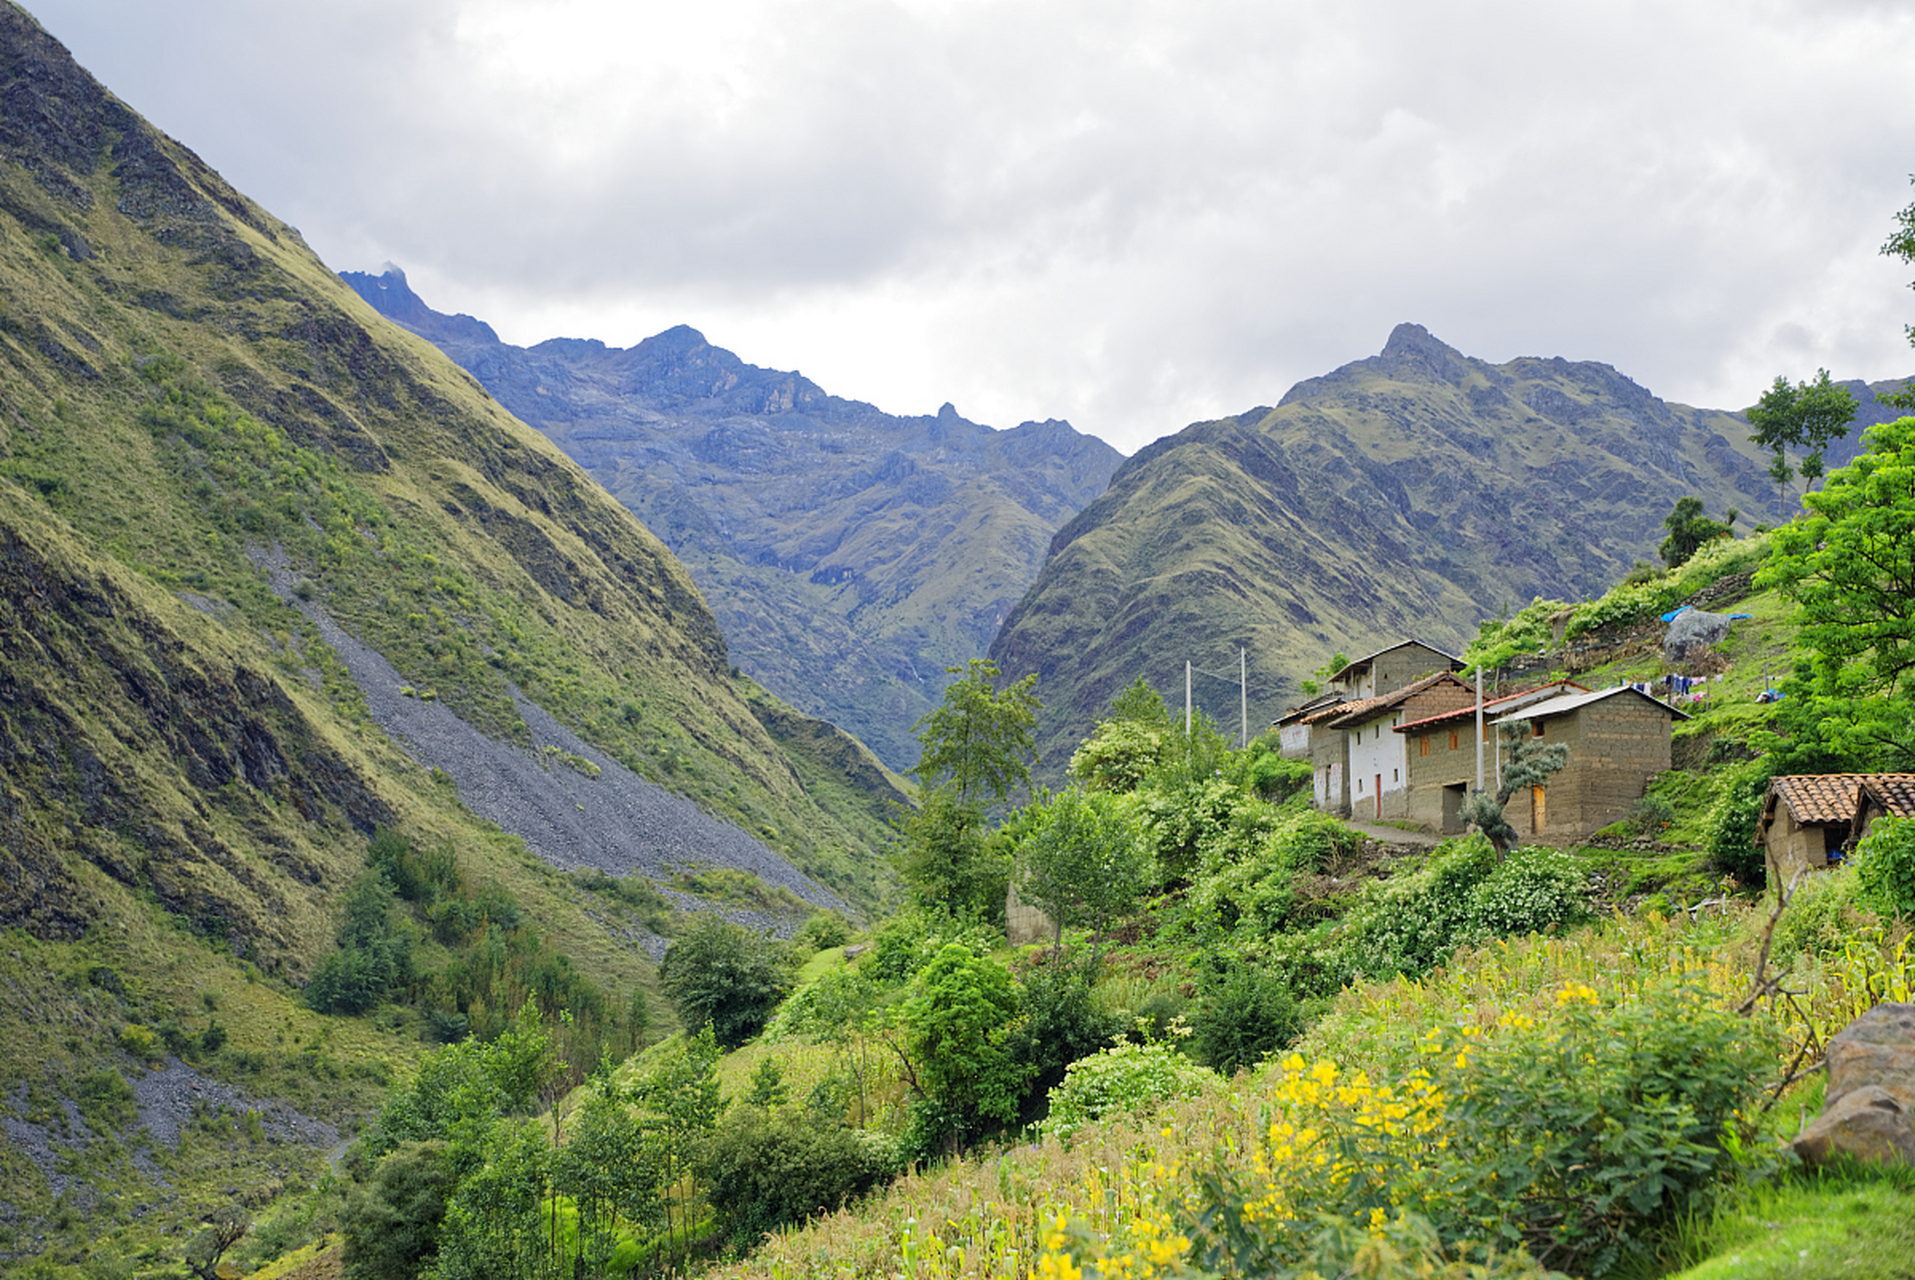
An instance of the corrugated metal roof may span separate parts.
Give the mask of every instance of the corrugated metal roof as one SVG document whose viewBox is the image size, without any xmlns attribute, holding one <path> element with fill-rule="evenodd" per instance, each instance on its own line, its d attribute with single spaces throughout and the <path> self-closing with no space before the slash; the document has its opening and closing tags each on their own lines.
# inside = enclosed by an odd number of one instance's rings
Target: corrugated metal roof
<svg viewBox="0 0 1915 1280">
<path fill-rule="evenodd" d="M 1670 713 L 1673 717 L 1690 718 L 1687 714 L 1629 685 L 1621 685 L 1607 689 L 1558 697 L 1524 708 L 1517 712 L 1504 715 L 1494 723 L 1542 718 L 1569 713 L 1605 699 L 1623 694 L 1633 694 Z"/>
<path fill-rule="evenodd" d="M 1553 682 L 1485 701 L 1484 710 L 1486 717 L 1502 713 L 1534 703 L 1570 688 L 1585 691 L 1583 687 L 1567 680 Z M 1473 719 L 1476 709 L 1473 704 L 1462 709 L 1441 713 L 1396 727 L 1398 732 L 1406 732 L 1412 729 L 1424 728 L 1451 720 Z"/>
</svg>

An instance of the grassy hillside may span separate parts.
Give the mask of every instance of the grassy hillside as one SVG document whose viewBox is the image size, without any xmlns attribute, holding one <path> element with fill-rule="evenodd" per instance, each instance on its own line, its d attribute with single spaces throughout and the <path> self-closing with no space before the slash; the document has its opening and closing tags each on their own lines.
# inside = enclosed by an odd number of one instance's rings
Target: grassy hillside
<svg viewBox="0 0 1915 1280">
<path fill-rule="evenodd" d="M 27 14 L 0 6 L 0 815 L 0 923 L 13 931 L 2 961 L 15 998 L 0 1002 L 0 1107 L 14 1141 L 0 1160 L 0 1256 L 77 1258 L 88 1240 L 117 1236 L 134 1252 L 187 1228 L 214 1203 L 311 1175 L 328 1145 L 310 1128 L 274 1129 L 272 1098 L 348 1132 L 429 1032 L 427 1009 L 476 1027 L 507 1017 L 522 995 L 595 1001 L 580 1046 L 633 1037 L 628 997 L 652 983 L 648 946 L 671 914 L 638 887 L 568 874 L 574 863 L 474 817 L 459 769 L 428 768 L 434 747 L 392 738 L 323 630 L 333 625 L 389 662 L 401 687 L 377 693 L 450 709 L 495 751 L 584 781 L 617 767 L 686 797 L 822 898 L 875 912 L 896 890 L 881 851 L 898 782 L 860 745 L 759 690 L 734 670 L 716 620 L 680 563 L 589 477 L 428 344 L 380 319 L 275 219 L 93 82 Z M 300 1006 L 299 986 L 337 951 L 348 900 L 381 827 L 441 867 L 429 898 L 386 898 L 385 927 L 415 945 L 415 994 L 369 1019 L 323 1017 Z M 582 800 L 577 823 L 600 841 L 670 840 L 670 833 L 614 830 Z M 249 1110 L 264 1109 L 264 1136 L 228 1141 Z M 189 1120 L 176 1147 L 161 1120 L 177 1102 Z M 552 746 L 562 730 L 606 763 Z M 558 726 L 536 738 L 526 721 L 543 713 Z"/>
<path fill-rule="evenodd" d="M 1483 620 L 1541 598 L 1597 596 L 1639 561 L 1656 563 L 1663 518 L 1681 495 L 1696 494 L 1715 517 L 1739 507 L 1741 529 L 1774 517 L 1777 494 L 1743 422 L 1733 415 L 1665 403 L 1606 365 L 1526 358 L 1494 366 L 1446 347 L 1417 326 L 1402 325 L 1381 354 L 1297 385 L 1278 406 L 1187 428 L 1126 461 L 1107 492 L 1058 533 L 1042 574 L 993 643 L 991 655 L 1009 678 L 1036 671 L 1046 707 L 1039 743 L 1051 778 L 1109 697 L 1140 676 L 1177 702 L 1186 660 L 1199 670 L 1196 699 L 1231 730 L 1238 726 L 1237 650 L 1248 650 L 1253 733 L 1295 702 L 1299 682 L 1338 651 L 1354 658 L 1410 636 L 1458 652 Z M 1853 455 L 1854 435 L 1830 453 L 1831 467 Z"/>
</svg>

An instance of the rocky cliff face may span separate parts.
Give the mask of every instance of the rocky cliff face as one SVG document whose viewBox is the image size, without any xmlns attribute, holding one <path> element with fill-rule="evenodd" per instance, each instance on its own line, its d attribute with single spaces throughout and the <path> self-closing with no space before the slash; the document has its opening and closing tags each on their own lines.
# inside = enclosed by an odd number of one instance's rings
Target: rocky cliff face
<svg viewBox="0 0 1915 1280">
<path fill-rule="evenodd" d="M 527 349 L 504 344 L 479 320 L 435 312 L 418 299 L 395 268 L 380 275 L 344 274 L 361 297 L 452 355 L 503 404 L 563 448 L 684 558 L 721 622 L 735 663 L 789 702 L 851 730 L 898 769 L 916 763 L 911 725 L 942 696 L 944 669 L 981 655 L 1036 573 L 1054 531 L 1102 490 L 1121 458 L 1111 447 L 1056 420 L 997 432 L 963 418 L 948 404 L 935 416 L 900 418 L 829 394 L 799 374 L 754 367 L 682 325 L 623 350 L 590 340 L 555 339 Z"/>
<path fill-rule="evenodd" d="M 1772 516 L 1777 491 L 1739 416 L 1664 402 L 1606 364 L 1527 358 L 1495 366 L 1459 353 L 1414 324 L 1399 325 L 1379 354 L 1298 384 L 1276 406 L 1190 427 L 1141 451 L 1119 470 L 1108 491 L 1059 531 L 1040 579 L 1018 606 L 990 650 L 1008 676 L 1038 671 L 1047 706 L 1042 733 L 1049 769 L 1060 768 L 1113 693 L 1142 675 L 1174 702 L 1181 698 L 1184 662 L 1234 677 L 1240 646 L 1249 652 L 1252 734 L 1294 700 L 1297 683 L 1337 650 L 1355 656 L 1410 636 L 1459 652 L 1483 618 L 1538 597 L 1580 597 L 1607 589 L 1638 560 L 1653 560 L 1676 498 L 1695 493 L 1715 516 L 1739 507 L 1744 527 Z M 1234 734 L 1240 694 L 1233 679 L 1206 675 L 1196 685 L 1197 700 Z M 1854 455 L 1854 435 L 1829 454 L 1833 466 Z"/>
<path fill-rule="evenodd" d="M 736 678 L 717 619 L 672 553 L 549 441 L 514 419 L 438 351 L 380 318 L 310 254 L 298 236 L 99 86 L 22 10 L 0 4 L 0 577 L 1 922 L 67 940 L 144 901 L 231 950 L 294 979 L 333 945 L 333 894 L 362 867 L 366 836 L 382 825 L 497 849 L 457 793 L 381 733 L 350 673 L 310 619 L 321 616 L 383 656 L 407 687 L 447 708 L 502 752 L 533 747 L 521 706 L 532 705 L 632 772 L 688 795 L 770 857 L 797 861 L 867 906 L 887 891 L 873 806 L 898 793 L 868 753 L 822 726 L 775 741 L 764 720 L 797 715 Z M 298 584 L 298 609 L 273 587 L 267 564 Z M 827 813 L 799 776 L 830 776 Z"/>
</svg>

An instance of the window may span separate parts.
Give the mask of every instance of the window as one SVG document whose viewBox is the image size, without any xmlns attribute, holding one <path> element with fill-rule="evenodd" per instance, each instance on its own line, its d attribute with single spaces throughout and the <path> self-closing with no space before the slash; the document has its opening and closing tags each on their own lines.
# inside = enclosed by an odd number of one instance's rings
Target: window
<svg viewBox="0 0 1915 1280">
<path fill-rule="evenodd" d="M 1430 752 L 1430 741 L 1428 737 L 1419 737 L 1419 756 L 1427 757 Z"/>
<path fill-rule="evenodd" d="M 1392 774 L 1392 782 L 1400 781 L 1399 770 L 1393 767 Z"/>
<path fill-rule="evenodd" d="M 1532 721 L 1532 737 L 1539 738 L 1545 736 L 1545 722 L 1540 719 Z"/>
<path fill-rule="evenodd" d="M 1459 731 L 1453 728 L 1449 733 L 1448 747 L 1451 751 L 1459 749 Z"/>
</svg>

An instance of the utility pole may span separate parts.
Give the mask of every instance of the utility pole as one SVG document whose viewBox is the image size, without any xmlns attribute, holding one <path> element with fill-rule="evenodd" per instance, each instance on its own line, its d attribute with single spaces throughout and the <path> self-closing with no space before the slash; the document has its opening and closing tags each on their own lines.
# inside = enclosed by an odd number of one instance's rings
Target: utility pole
<svg viewBox="0 0 1915 1280">
<path fill-rule="evenodd" d="M 1243 738 L 1241 748 L 1247 750 L 1250 735 L 1249 730 L 1247 695 L 1247 649 L 1240 646 L 1240 709 Z"/>
<path fill-rule="evenodd" d="M 1479 661 L 1476 672 L 1476 713 L 1475 717 L 1476 755 L 1476 792 L 1481 793 L 1484 788 L 1484 737 L 1485 733 L 1484 718 L 1483 677 L 1482 669 Z"/>
<path fill-rule="evenodd" d="M 1185 734 L 1188 740 L 1192 729 L 1192 663 L 1187 659 L 1186 664 Z"/>
</svg>

